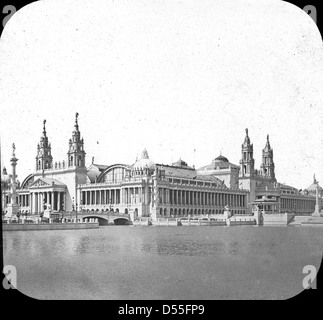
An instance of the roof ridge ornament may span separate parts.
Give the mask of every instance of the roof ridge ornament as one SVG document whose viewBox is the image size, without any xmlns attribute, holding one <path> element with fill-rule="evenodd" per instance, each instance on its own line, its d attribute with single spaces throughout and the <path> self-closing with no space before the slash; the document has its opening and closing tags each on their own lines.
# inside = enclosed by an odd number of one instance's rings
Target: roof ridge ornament
<svg viewBox="0 0 323 320">
<path fill-rule="evenodd" d="M 248 133 L 248 128 L 245 129 L 246 134 L 243 145 L 243 147 L 249 147 L 250 145 L 250 139 Z"/>
<path fill-rule="evenodd" d="M 264 151 L 270 151 L 271 149 L 270 143 L 269 140 L 269 134 L 267 134 L 267 139 Z"/>
<path fill-rule="evenodd" d="M 144 150 L 142 152 L 141 159 L 149 159 L 148 153 L 145 147 Z"/>
<path fill-rule="evenodd" d="M 45 127 L 46 123 L 46 119 L 44 119 L 43 122 L 43 133 L 45 137 L 46 135 L 46 125 Z"/>
</svg>

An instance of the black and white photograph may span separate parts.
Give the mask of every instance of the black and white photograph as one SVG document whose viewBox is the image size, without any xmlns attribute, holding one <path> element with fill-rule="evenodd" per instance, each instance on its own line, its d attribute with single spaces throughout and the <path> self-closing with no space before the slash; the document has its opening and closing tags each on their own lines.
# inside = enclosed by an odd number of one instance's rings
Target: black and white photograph
<svg viewBox="0 0 323 320">
<path fill-rule="evenodd" d="M 4 291 L 16 290 L 27 297 L 39 300 L 136 300 L 181 301 L 198 300 L 195 305 L 164 305 L 160 309 L 123 304 L 115 315 L 138 314 L 147 317 L 175 314 L 202 315 L 205 311 L 203 300 L 287 300 L 305 291 L 317 290 L 317 276 L 323 256 L 323 55 L 322 37 L 315 21 L 320 12 L 310 3 L 304 8 L 279 0 L 39 0 L 14 11 L 9 4 L 3 9 L 3 29 L 0 40 L 0 96 L 1 202 Z"/>
</svg>

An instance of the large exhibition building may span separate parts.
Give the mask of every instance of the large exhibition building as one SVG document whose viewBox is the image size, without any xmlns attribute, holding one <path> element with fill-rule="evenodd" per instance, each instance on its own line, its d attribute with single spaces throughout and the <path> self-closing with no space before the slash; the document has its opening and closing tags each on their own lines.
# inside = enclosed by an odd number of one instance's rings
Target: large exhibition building
<svg viewBox="0 0 323 320">
<path fill-rule="evenodd" d="M 26 177 L 23 182 L 17 184 L 16 192 L 21 214 L 40 215 L 46 207 L 57 212 L 63 212 L 75 210 L 79 212 L 99 212 L 111 210 L 122 213 L 128 213 L 133 219 L 137 217 L 149 217 L 153 219 L 165 217 L 177 217 L 223 213 L 225 206 L 229 206 L 232 214 L 237 215 L 251 214 L 251 203 L 255 200 L 264 197 L 275 199 L 278 204 L 277 210 L 281 212 L 292 212 L 296 214 L 310 214 L 314 211 L 316 200 L 315 196 L 317 183 L 315 179 L 311 186 L 301 191 L 290 186 L 277 182 L 275 175 L 275 168 L 273 152 L 268 135 L 262 154 L 262 163 L 259 170 L 254 168 L 253 145 L 250 141 L 247 128 L 241 150 L 241 159 L 239 165 L 234 164 L 222 155 L 215 158 L 210 163 L 198 169 L 191 167 L 181 159 L 171 164 L 162 164 L 151 160 L 146 149 L 142 151 L 141 157 L 132 164 L 115 164 L 101 165 L 93 163 L 86 167 L 86 154 L 83 140 L 79 128 L 77 113 L 71 139 L 69 139 L 66 159 L 60 162 L 54 162 L 51 152 L 51 144 L 48 139 L 44 119 L 42 136 L 37 146 L 35 164 L 35 172 Z M 3 200 L 2 207 L 5 214 L 7 205 L 11 202 L 12 178 L 3 167 L 2 178 L 2 190 Z M 322 209 L 323 188 L 319 187 L 320 205 Z"/>
</svg>

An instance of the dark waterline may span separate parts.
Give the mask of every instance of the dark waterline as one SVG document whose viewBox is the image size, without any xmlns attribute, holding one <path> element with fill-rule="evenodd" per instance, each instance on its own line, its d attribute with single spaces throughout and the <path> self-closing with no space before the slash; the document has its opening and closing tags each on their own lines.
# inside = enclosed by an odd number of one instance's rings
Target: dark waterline
<svg viewBox="0 0 323 320">
<path fill-rule="evenodd" d="M 17 289 L 30 297 L 42 299 L 202 299 L 286 299 L 294 296 L 302 291 L 303 267 L 309 264 L 319 268 L 323 249 L 323 227 L 263 227 L 251 226 L 229 227 L 150 227 L 128 226 L 109 226 L 90 230 L 29 231 L 3 232 L 4 263 L 15 266 L 17 270 Z"/>
</svg>

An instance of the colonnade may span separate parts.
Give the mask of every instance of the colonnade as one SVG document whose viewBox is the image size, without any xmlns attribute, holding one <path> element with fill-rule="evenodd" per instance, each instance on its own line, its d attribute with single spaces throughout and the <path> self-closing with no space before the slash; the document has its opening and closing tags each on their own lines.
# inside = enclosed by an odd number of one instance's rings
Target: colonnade
<svg viewBox="0 0 323 320">
<path fill-rule="evenodd" d="M 114 189 L 102 190 L 104 189 L 95 190 L 91 190 L 81 191 L 81 205 L 105 205 L 112 204 L 110 205 L 121 204 L 137 204 L 141 203 L 150 204 L 151 187 L 126 187 L 124 188 Z"/>
<path fill-rule="evenodd" d="M 81 194 L 82 195 L 81 200 L 81 204 L 84 205 L 98 205 L 115 204 L 119 204 L 120 202 L 120 189 L 110 189 L 108 190 L 92 190 L 82 191 Z"/>
<path fill-rule="evenodd" d="M 30 203 L 30 194 L 20 194 L 22 195 L 18 195 L 18 202 L 21 207 L 29 207 Z"/>
<path fill-rule="evenodd" d="M 30 204 L 31 202 L 31 212 L 34 213 L 38 214 L 44 211 L 45 207 L 46 206 L 43 205 L 48 204 L 51 206 L 51 210 L 55 210 L 59 211 L 61 210 L 65 210 L 66 197 L 65 192 L 53 191 L 47 191 L 43 192 L 32 192 L 30 195 L 31 199 Z"/>
<path fill-rule="evenodd" d="M 293 212 L 297 214 L 298 213 L 310 213 L 314 212 L 315 206 L 315 200 L 311 199 L 307 199 L 287 198 L 281 198 L 281 211 L 285 211 L 288 210 Z"/>
<path fill-rule="evenodd" d="M 246 207 L 246 195 L 242 194 L 236 194 L 216 192 L 194 191 L 186 190 L 182 190 L 163 188 L 159 188 L 159 202 L 162 206 L 164 204 L 177 205 L 208 206 L 223 206 L 227 205 L 235 207 Z"/>
<path fill-rule="evenodd" d="M 218 206 L 223 207 L 227 205 L 234 207 L 246 208 L 246 194 L 237 194 L 222 192 L 211 192 L 199 191 L 181 190 L 165 188 L 158 187 L 158 205 L 176 205 L 199 206 Z M 128 187 L 116 189 L 102 190 L 104 189 L 81 191 L 81 204 L 87 206 L 85 205 L 132 204 L 150 204 L 152 197 L 152 187 L 139 187 Z"/>
</svg>

